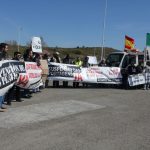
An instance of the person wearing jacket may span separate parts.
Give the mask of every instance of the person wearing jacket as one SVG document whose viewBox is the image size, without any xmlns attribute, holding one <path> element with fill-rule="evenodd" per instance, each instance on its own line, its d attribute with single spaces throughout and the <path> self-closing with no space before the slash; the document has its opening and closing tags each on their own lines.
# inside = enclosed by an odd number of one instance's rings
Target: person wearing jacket
<svg viewBox="0 0 150 150">
<path fill-rule="evenodd" d="M 33 62 L 33 52 L 31 46 L 28 50 L 27 48 L 23 56 L 24 60 L 25 61 L 29 62 Z M 24 89 L 24 98 L 31 98 L 32 96 L 29 89 Z"/>
<path fill-rule="evenodd" d="M 8 52 L 7 54 L 8 48 L 8 44 L 6 43 L 1 43 L 0 46 L 0 61 L 5 60 L 9 59 L 8 58 Z"/>
<path fill-rule="evenodd" d="M 55 52 L 53 55 L 53 62 L 60 63 L 61 63 L 61 59 L 59 55 L 61 54 L 59 52 Z M 53 87 L 57 87 L 58 89 L 59 85 L 59 81 L 55 80 L 53 80 Z M 52 58 L 51 57 L 51 59 L 52 59 Z M 51 62 L 52 62 L 52 61 L 51 60 Z"/>
<path fill-rule="evenodd" d="M 82 65 L 82 62 L 80 58 L 81 57 L 76 57 L 75 62 L 74 60 L 74 64 L 78 66 L 79 67 L 83 66 Z M 73 82 L 73 87 L 75 88 L 79 87 L 79 82 Z"/>
<path fill-rule="evenodd" d="M 1 43 L 0 46 L 0 61 L 2 61 L 8 59 L 8 52 L 7 54 L 8 48 L 8 44 L 6 43 Z M 0 111 L 3 112 L 7 109 L 3 104 L 4 104 L 4 100 L 7 94 L 3 95 L 5 96 L 0 96 Z M 9 92 L 9 91 L 8 90 L 8 92 Z"/>
<path fill-rule="evenodd" d="M 69 54 L 68 54 L 64 57 L 63 62 L 65 64 L 72 64 L 72 62 Z M 68 81 L 63 81 L 63 87 L 68 87 Z"/>
</svg>

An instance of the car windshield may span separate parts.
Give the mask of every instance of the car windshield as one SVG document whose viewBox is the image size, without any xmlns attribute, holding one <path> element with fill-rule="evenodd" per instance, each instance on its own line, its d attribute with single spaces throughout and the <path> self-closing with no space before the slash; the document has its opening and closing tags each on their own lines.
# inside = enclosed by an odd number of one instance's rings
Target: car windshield
<svg viewBox="0 0 150 150">
<path fill-rule="evenodd" d="M 106 60 L 106 65 L 110 67 L 119 67 L 119 66 L 124 54 L 110 54 Z"/>
</svg>

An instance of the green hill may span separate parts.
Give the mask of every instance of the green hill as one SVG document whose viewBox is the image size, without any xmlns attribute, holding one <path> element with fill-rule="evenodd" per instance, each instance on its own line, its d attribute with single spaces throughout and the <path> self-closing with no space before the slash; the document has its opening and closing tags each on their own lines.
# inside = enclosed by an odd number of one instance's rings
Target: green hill
<svg viewBox="0 0 150 150">
<path fill-rule="evenodd" d="M 51 56 L 54 52 L 58 51 L 59 52 L 61 57 L 63 58 L 66 54 L 70 54 L 71 57 L 75 58 L 76 56 L 80 56 L 82 58 L 87 55 L 88 56 L 94 56 L 94 55 L 96 56 L 98 60 L 100 60 L 101 52 L 101 47 L 84 47 L 68 48 L 52 47 L 43 47 L 43 52 L 45 53 L 49 53 Z M 9 45 L 9 52 L 8 52 L 11 57 L 13 57 L 13 53 L 18 50 L 18 46 L 16 45 Z M 105 58 L 107 57 L 109 53 L 116 51 L 119 51 L 112 48 L 106 47 L 104 49 L 104 54 Z M 25 46 L 19 46 L 19 50 L 23 55 L 24 51 L 29 47 Z"/>
</svg>

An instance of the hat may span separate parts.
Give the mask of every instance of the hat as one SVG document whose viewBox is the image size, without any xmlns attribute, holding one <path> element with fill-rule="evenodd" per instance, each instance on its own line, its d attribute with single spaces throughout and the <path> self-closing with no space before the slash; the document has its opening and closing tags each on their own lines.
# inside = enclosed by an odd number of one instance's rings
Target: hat
<svg viewBox="0 0 150 150">
<path fill-rule="evenodd" d="M 55 54 L 59 55 L 61 53 L 57 52 Z"/>
</svg>

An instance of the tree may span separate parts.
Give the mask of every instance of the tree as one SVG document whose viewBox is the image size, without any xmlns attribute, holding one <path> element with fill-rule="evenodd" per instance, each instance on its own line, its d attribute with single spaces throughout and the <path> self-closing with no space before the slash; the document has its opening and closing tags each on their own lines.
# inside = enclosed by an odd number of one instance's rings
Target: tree
<svg viewBox="0 0 150 150">
<path fill-rule="evenodd" d="M 17 41 L 13 40 L 7 40 L 9 41 L 6 41 L 4 42 L 10 45 L 15 46 L 17 45 Z"/>
</svg>

